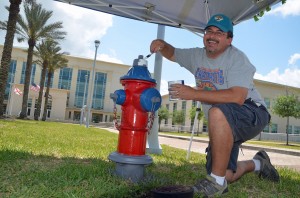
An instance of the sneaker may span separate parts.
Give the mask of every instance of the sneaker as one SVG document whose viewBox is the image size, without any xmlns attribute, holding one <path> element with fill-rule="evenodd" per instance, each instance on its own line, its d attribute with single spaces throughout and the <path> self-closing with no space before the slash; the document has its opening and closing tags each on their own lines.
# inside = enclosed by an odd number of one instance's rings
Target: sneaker
<svg viewBox="0 0 300 198">
<path fill-rule="evenodd" d="M 280 178 L 278 173 L 274 166 L 271 164 L 270 159 L 268 155 L 264 150 L 260 150 L 260 151 L 256 153 L 256 155 L 252 158 L 258 160 L 259 160 L 261 164 L 260 171 L 258 171 L 258 176 L 262 178 L 267 179 L 274 182 L 279 182 Z"/>
<path fill-rule="evenodd" d="M 207 177 L 205 179 L 198 181 L 194 187 L 194 192 L 206 197 L 213 197 L 215 196 L 224 194 L 228 192 L 227 182 L 225 179 L 225 182 L 223 186 L 217 184 L 215 178 L 214 178 L 209 175 L 207 175 Z"/>
</svg>

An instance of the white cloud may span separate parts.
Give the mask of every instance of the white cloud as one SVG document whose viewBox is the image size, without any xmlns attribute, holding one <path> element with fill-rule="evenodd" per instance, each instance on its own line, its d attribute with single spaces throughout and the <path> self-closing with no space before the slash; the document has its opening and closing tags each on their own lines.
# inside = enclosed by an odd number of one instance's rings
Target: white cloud
<svg viewBox="0 0 300 198">
<path fill-rule="evenodd" d="M 95 50 L 94 44 L 94 40 L 100 40 L 106 33 L 109 28 L 113 26 L 113 16 L 108 14 L 103 13 L 82 8 L 63 3 L 57 3 L 57 2 L 53 4 L 54 8 L 51 10 L 55 10 L 54 15 L 56 21 L 63 21 L 64 30 L 68 33 L 66 38 L 63 42 L 63 47 L 70 51 L 71 55 L 88 56 L 90 55 L 90 50 Z"/>
<path fill-rule="evenodd" d="M 290 65 L 295 65 L 296 62 L 298 62 L 296 61 L 300 59 L 300 53 L 296 53 L 294 54 L 290 57 L 289 61 L 288 61 Z"/>
<path fill-rule="evenodd" d="M 285 4 L 279 6 L 271 10 L 268 14 L 272 14 L 286 16 L 293 15 L 295 16 L 300 15 L 300 1 L 298 0 L 287 0 Z"/>
<path fill-rule="evenodd" d="M 165 95 L 168 94 L 168 82 L 167 81 L 162 79 L 160 85 L 160 93 L 161 95 Z"/>
<path fill-rule="evenodd" d="M 60 21 L 63 22 L 63 30 L 67 32 L 67 36 L 64 40 L 60 42 L 62 50 L 70 53 L 70 55 L 84 57 L 93 58 L 95 51 L 94 40 L 100 40 L 107 32 L 109 28 L 113 27 L 113 15 L 106 14 L 104 13 L 82 8 L 64 3 L 57 2 L 53 1 L 44 1 L 38 0 L 38 3 L 41 3 L 43 8 L 49 11 L 52 10 L 53 14 L 51 18 L 51 23 Z M 106 61 L 110 61 L 118 63 L 122 63 L 122 61 L 118 59 L 114 53 L 110 54 L 101 54 L 99 58 Z M 0 16 L 0 20 L 7 20 L 8 12 L 4 9 L 4 5 L 9 5 L 8 0 L 7 2 L 1 1 L 0 6 L 0 12 L 4 14 Z M 14 43 L 15 46 L 24 47 L 28 47 L 27 42 L 19 43 L 16 40 Z M 5 31 L 0 31 L 0 43 L 4 44 Z M 21 10 L 20 12 L 23 16 L 23 5 L 20 6 Z"/>
<path fill-rule="evenodd" d="M 292 68 L 284 69 L 286 70 L 282 73 L 279 73 L 279 69 L 277 68 L 275 68 L 266 75 L 264 76 L 260 74 L 256 73 L 254 77 L 256 79 L 272 82 L 285 85 L 297 87 L 300 87 L 300 77 L 299 79 L 300 73 L 300 69 L 296 68 Z"/>
<path fill-rule="evenodd" d="M 112 62 L 116 63 L 123 64 L 123 62 L 115 57 L 110 57 L 109 55 L 105 54 L 100 54 L 98 60 L 100 60 L 108 62 Z"/>
</svg>

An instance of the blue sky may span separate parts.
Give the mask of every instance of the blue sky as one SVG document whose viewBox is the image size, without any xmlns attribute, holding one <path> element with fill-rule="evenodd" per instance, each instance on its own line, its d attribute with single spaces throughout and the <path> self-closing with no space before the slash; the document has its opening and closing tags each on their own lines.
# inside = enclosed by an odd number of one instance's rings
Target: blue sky
<svg viewBox="0 0 300 198">
<path fill-rule="evenodd" d="M 139 55 L 145 55 L 149 54 L 149 46 L 152 40 L 156 38 L 157 34 L 157 25 L 133 20 L 102 13 L 52 1 L 46 1 L 38 0 L 46 10 L 53 10 L 53 21 L 63 21 L 64 30 L 68 32 L 68 36 L 61 44 L 63 51 L 68 51 L 71 55 L 85 57 L 93 59 L 95 51 L 94 40 L 100 40 L 101 42 L 98 52 L 97 59 L 131 65 L 134 59 Z M 251 19 L 234 26 L 234 35 L 233 44 L 244 52 L 256 68 L 255 78 L 263 80 L 292 86 L 300 88 L 300 41 L 299 37 L 300 33 L 300 0 L 287 0 L 287 3 L 283 5 L 279 4 L 274 7 L 257 22 Z M 175 46 L 180 48 L 203 47 L 202 38 L 186 30 L 170 27 L 165 27 L 165 40 Z M 176 64 L 164 59 L 163 63 L 162 72 L 161 91 L 163 95 L 167 90 L 167 81 L 174 80 L 183 79 L 187 85 L 195 85 L 193 75 Z M 5 5 L 9 5 L 9 0 L 0 1 L 0 20 L 7 20 L 7 12 L 4 8 Z M 149 72 L 153 72 L 154 68 L 154 55 L 148 59 Z M 0 31 L 0 44 L 4 44 L 5 31 Z M 15 41 L 14 46 L 27 47 L 26 43 L 19 43 Z"/>
</svg>

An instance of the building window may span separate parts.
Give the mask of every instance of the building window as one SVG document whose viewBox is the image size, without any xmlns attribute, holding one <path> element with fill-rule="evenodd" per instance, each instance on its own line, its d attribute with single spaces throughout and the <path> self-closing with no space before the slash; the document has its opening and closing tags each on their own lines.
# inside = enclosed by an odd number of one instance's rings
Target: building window
<svg viewBox="0 0 300 198">
<path fill-rule="evenodd" d="M 168 123 L 168 119 L 165 119 L 164 122 L 165 125 L 169 124 Z M 170 105 L 168 104 L 166 104 L 166 108 L 169 112 L 169 109 Z"/>
<path fill-rule="evenodd" d="M 78 73 L 76 87 L 75 95 L 75 99 L 74 106 L 80 108 L 82 108 L 84 103 L 85 104 L 86 104 L 87 100 L 88 92 L 90 71 L 86 70 L 79 70 Z M 87 74 L 87 82 L 85 79 Z M 83 97 L 85 100 L 83 104 Z M 84 90 L 85 92 L 85 97 L 84 96 Z M 86 91 L 85 89 L 86 86 Z M 76 117 L 75 119 L 77 119 Z"/>
<path fill-rule="evenodd" d="M 182 122 L 183 126 L 185 124 L 186 112 L 186 101 L 182 101 L 182 110 L 184 115 L 183 124 Z"/>
<path fill-rule="evenodd" d="M 177 102 L 173 103 L 173 111 L 174 113 L 177 109 L 177 103 L 175 103 Z"/>
<path fill-rule="evenodd" d="M 6 86 L 5 91 L 4 99 L 7 100 L 8 100 L 12 84 L 14 83 L 14 78 L 16 70 L 16 66 L 17 62 L 16 60 L 11 60 L 10 64 L 9 69 L 8 77 Z"/>
<path fill-rule="evenodd" d="M 76 121 L 80 121 L 80 117 L 81 113 L 80 111 L 74 111 L 73 120 Z"/>
<path fill-rule="evenodd" d="M 292 127 L 290 124 L 288 127 L 288 133 L 291 134 L 292 134 L 292 130 L 293 132 Z"/>
<path fill-rule="evenodd" d="M 48 79 L 48 68 L 46 74 L 45 78 L 44 87 L 47 87 Z M 52 73 L 50 83 L 50 88 L 52 88 L 53 84 L 54 73 Z"/>
<path fill-rule="evenodd" d="M 278 125 L 276 124 L 272 124 L 271 129 L 271 133 L 277 133 L 278 129 Z"/>
<path fill-rule="evenodd" d="M 34 111 L 34 115 L 37 109 L 38 99 L 35 99 Z M 40 117 L 40 115 L 37 116 Z M 40 108 L 41 110 L 41 107 Z M 40 111 L 40 113 L 41 113 L 41 112 Z"/>
<path fill-rule="evenodd" d="M 300 134 L 300 126 L 294 126 L 294 134 Z"/>
<path fill-rule="evenodd" d="M 94 84 L 93 95 L 92 108 L 95 109 L 100 110 L 104 108 L 105 88 L 106 90 L 107 75 L 106 73 L 96 72 Z"/>
<path fill-rule="evenodd" d="M 27 115 L 30 116 L 31 112 L 32 102 L 32 98 L 28 98 L 27 105 Z"/>
<path fill-rule="evenodd" d="M 48 100 L 47 107 L 47 117 L 50 118 L 52 106 L 52 100 Z"/>
<path fill-rule="evenodd" d="M 63 89 L 70 90 L 71 88 L 72 75 L 73 69 L 71 68 L 67 68 L 68 67 L 64 68 L 61 68 L 60 70 L 58 86 L 58 89 Z"/>
<path fill-rule="evenodd" d="M 263 132 L 265 132 L 269 133 L 269 125 L 267 125 L 263 130 Z"/>
<path fill-rule="evenodd" d="M 175 103 L 177 102 L 173 103 L 173 115 L 174 117 L 174 112 L 177 111 L 177 103 Z M 174 122 L 173 116 L 172 118 L 172 125 L 176 124 Z"/>
<path fill-rule="evenodd" d="M 192 107 L 196 107 L 197 103 L 197 101 L 192 101 Z"/>
<path fill-rule="evenodd" d="M 25 83 L 25 79 L 26 65 L 28 63 L 24 62 L 23 62 L 21 75 L 20 84 L 24 84 Z M 36 64 L 32 64 L 32 69 L 31 73 L 30 84 L 33 82 L 34 82 L 35 75 L 36 69 Z"/>
<path fill-rule="evenodd" d="M 270 98 L 264 98 L 264 101 L 266 104 L 267 109 L 270 109 Z"/>
</svg>

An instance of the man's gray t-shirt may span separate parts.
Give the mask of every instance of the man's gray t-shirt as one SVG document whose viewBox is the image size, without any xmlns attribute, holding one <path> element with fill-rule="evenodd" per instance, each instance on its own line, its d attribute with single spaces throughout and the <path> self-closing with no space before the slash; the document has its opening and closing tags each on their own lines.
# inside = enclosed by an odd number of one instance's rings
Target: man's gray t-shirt
<svg viewBox="0 0 300 198">
<path fill-rule="evenodd" d="M 220 56 L 215 59 L 211 59 L 206 56 L 205 48 L 175 49 L 175 60 L 180 66 L 184 67 L 188 70 L 195 76 L 196 84 L 197 88 L 207 90 L 218 90 L 227 89 L 236 86 L 248 88 L 248 92 L 247 99 L 250 98 L 256 102 L 266 106 L 261 96 L 254 86 L 253 79 L 254 74 L 256 69 L 250 62 L 244 53 L 233 46 L 229 46 Z M 203 110 L 206 115 L 211 105 L 202 103 Z"/>
</svg>

